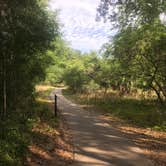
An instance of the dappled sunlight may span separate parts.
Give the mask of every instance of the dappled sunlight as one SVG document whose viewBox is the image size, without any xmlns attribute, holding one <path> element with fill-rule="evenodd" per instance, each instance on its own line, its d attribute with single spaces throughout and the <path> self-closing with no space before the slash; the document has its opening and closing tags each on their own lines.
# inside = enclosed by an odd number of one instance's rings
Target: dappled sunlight
<svg viewBox="0 0 166 166">
<path fill-rule="evenodd" d="M 36 99 L 37 102 L 46 103 L 53 103 L 53 101 L 51 100 L 39 98 Z"/>
<path fill-rule="evenodd" d="M 29 147 L 30 155 L 28 159 L 30 165 L 33 163 L 38 164 L 36 163 L 40 163 L 51 166 L 55 166 L 54 165 L 56 162 L 58 166 L 59 165 L 66 163 L 66 164 L 71 162 L 72 158 L 71 152 L 72 153 L 69 149 L 69 145 L 64 141 L 66 140 L 62 140 L 61 135 L 56 129 L 52 130 L 51 132 L 46 129 L 42 128 L 39 128 L 41 129 L 34 130 L 32 134 L 34 138 L 33 140 L 33 144 Z M 44 131 L 41 130 L 46 130 Z"/>
<path fill-rule="evenodd" d="M 0 20 L 1 24 L 0 33 L 1 48 L 0 65 L 0 166 L 20 166 L 24 165 L 35 166 L 69 166 L 75 157 L 76 162 L 74 166 L 152 166 L 151 159 L 157 166 L 166 164 L 166 48 L 166 5 L 165 0 L 69 0 L 1 0 L 0 4 Z"/>
<path fill-rule="evenodd" d="M 106 114 L 108 116 L 113 116 L 120 119 L 117 121 L 127 121 L 128 123 L 136 125 L 142 127 L 165 130 L 164 129 L 165 119 L 165 113 L 164 115 L 165 110 L 165 106 L 161 106 L 160 104 L 155 102 L 155 101 L 150 99 L 146 100 L 144 98 L 144 100 L 139 97 L 139 99 L 137 99 L 131 96 L 125 96 L 121 97 L 117 95 L 119 94 L 108 90 L 108 91 L 105 97 L 103 94 L 103 92 L 99 91 L 100 92 L 96 91 L 96 95 L 88 94 L 85 93 L 81 94 L 77 93 L 72 95 L 73 94 L 71 94 L 65 90 L 64 95 L 68 98 L 74 101 L 79 104 L 81 104 L 81 107 L 84 108 L 89 111 L 93 110 L 97 110 L 101 112 L 102 114 Z M 65 93 L 67 94 L 69 95 L 65 95 Z"/>
<path fill-rule="evenodd" d="M 110 164 L 114 166 L 121 165 L 137 165 L 138 163 L 142 166 L 146 166 L 150 165 L 151 166 L 151 162 L 145 157 L 146 155 L 143 150 L 136 146 L 134 140 L 128 138 L 123 130 L 120 129 L 121 123 L 119 124 L 113 117 L 110 121 L 110 115 L 108 116 L 103 115 L 98 111 L 94 111 L 92 108 L 85 110 L 79 105 L 73 104 L 66 99 L 63 96 L 58 98 L 58 105 L 70 128 L 73 137 L 73 141 L 75 145 L 75 157 L 76 165 L 93 165 L 95 162 L 95 165 L 109 166 Z M 58 89 L 57 91 L 58 95 L 60 92 Z"/>
<path fill-rule="evenodd" d="M 96 126 L 101 126 L 106 127 L 111 126 L 107 123 L 95 123 Z"/>
<path fill-rule="evenodd" d="M 29 148 L 32 153 L 39 156 L 40 158 L 48 160 L 52 160 L 54 159 L 50 156 L 48 152 L 44 151 L 45 150 L 35 145 L 32 146 L 29 147 Z"/>
<path fill-rule="evenodd" d="M 129 147 L 130 150 L 134 152 L 141 153 L 142 153 L 141 149 L 137 147 Z"/>
<path fill-rule="evenodd" d="M 72 103 L 71 106 L 77 106 L 77 104 Z"/>
<path fill-rule="evenodd" d="M 71 145 L 70 138 L 67 131 L 68 131 L 64 124 L 61 124 L 64 122 L 59 122 L 59 120 L 55 117 L 53 112 L 54 108 L 54 103 L 52 99 L 48 99 L 50 94 L 44 95 L 43 93 L 48 93 L 48 92 L 44 90 L 48 88 L 44 86 L 42 93 L 41 92 L 39 96 L 36 100 L 37 102 L 37 107 L 35 111 L 35 112 L 37 119 L 35 124 L 31 132 L 32 139 L 31 140 L 31 144 L 29 147 L 29 155 L 27 159 L 28 164 L 33 166 L 44 165 L 55 166 L 55 164 L 58 166 L 71 164 L 70 163 L 72 162 L 73 158 L 72 146 Z M 50 91 L 49 89 L 49 93 L 53 93 Z"/>
<path fill-rule="evenodd" d="M 108 135 L 105 134 L 104 136 L 106 137 L 118 139 L 122 137 L 115 136 L 110 134 L 111 135 L 106 134 Z"/>
<path fill-rule="evenodd" d="M 52 90 L 56 88 L 55 87 L 48 85 L 37 85 L 35 88 L 37 92 L 41 92 L 46 91 L 52 89 Z"/>
</svg>

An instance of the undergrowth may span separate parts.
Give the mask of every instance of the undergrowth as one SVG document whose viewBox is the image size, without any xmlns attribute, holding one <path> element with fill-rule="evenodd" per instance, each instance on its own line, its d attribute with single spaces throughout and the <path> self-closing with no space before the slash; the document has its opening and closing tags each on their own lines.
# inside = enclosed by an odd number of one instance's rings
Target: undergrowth
<svg viewBox="0 0 166 166">
<path fill-rule="evenodd" d="M 57 120 L 54 116 L 50 107 L 50 103 L 46 101 L 46 97 L 47 99 L 52 89 L 48 89 L 37 94 L 36 97 L 41 99 L 43 100 L 38 100 L 38 99 L 24 108 L 19 109 L 15 112 L 11 113 L 5 120 L 0 120 L 0 166 L 21 166 L 26 165 L 26 157 L 28 153 L 28 147 L 32 141 L 33 133 L 32 129 L 41 121 L 48 120 L 50 126 L 55 126 L 56 128 Z"/>
<path fill-rule="evenodd" d="M 166 131 L 166 106 L 161 105 L 155 101 L 153 100 L 146 100 L 130 98 L 115 97 L 115 94 L 111 97 L 105 98 L 98 94 L 95 98 L 93 94 L 92 96 L 88 97 L 88 95 L 82 94 L 75 94 L 73 93 L 69 90 L 63 90 L 63 95 L 65 95 L 68 99 L 72 100 L 71 99 L 80 104 L 90 105 L 95 107 L 109 114 L 120 118 L 128 122 L 129 123 L 142 127 L 147 128 L 151 128 L 155 130 Z"/>
</svg>

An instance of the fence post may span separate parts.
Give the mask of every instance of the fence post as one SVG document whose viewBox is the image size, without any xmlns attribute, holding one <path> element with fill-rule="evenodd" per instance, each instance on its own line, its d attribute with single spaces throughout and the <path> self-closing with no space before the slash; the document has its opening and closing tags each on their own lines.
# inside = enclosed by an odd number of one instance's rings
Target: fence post
<svg viewBox="0 0 166 166">
<path fill-rule="evenodd" d="M 57 95 L 55 93 L 54 100 L 54 114 L 56 118 L 57 116 Z"/>
</svg>

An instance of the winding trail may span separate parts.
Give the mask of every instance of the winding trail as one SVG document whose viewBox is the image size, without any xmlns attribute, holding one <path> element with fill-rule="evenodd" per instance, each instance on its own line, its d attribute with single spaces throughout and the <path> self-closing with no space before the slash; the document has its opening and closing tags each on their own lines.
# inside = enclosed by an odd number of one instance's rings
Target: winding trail
<svg viewBox="0 0 166 166">
<path fill-rule="evenodd" d="M 137 147 L 132 141 L 128 139 L 123 135 L 121 131 L 111 126 L 106 119 L 104 119 L 102 115 L 98 112 L 90 111 L 82 109 L 79 105 L 73 103 L 65 98 L 61 93 L 61 89 L 58 89 L 52 92 L 52 97 L 56 93 L 58 97 L 58 107 L 67 121 L 68 126 L 69 124 L 70 131 L 73 137 L 75 162 L 74 162 L 73 166 L 153 166 L 152 162 L 145 157 L 142 150 Z"/>
</svg>

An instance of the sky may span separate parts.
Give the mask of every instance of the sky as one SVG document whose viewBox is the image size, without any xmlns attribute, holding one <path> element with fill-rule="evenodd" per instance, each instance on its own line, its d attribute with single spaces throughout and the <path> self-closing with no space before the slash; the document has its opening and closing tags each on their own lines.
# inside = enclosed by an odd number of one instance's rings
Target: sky
<svg viewBox="0 0 166 166">
<path fill-rule="evenodd" d="M 67 40 L 72 48 L 79 50 L 83 52 L 88 52 L 94 50 L 99 50 L 103 44 L 107 42 L 109 40 L 108 37 L 116 33 L 110 30 L 111 26 L 109 22 L 105 23 L 102 21 L 98 22 L 97 23 L 95 19 L 96 17 L 96 9 L 100 1 L 101 0 L 51 0 L 50 5 L 51 9 L 58 9 L 60 10 L 59 14 L 59 18 L 60 22 L 63 26 L 62 31 L 64 35 L 65 40 Z"/>
</svg>

